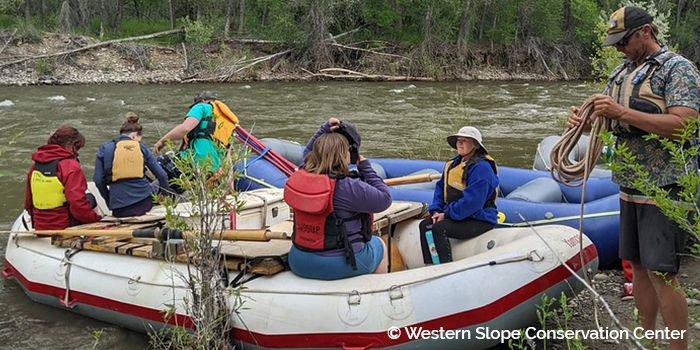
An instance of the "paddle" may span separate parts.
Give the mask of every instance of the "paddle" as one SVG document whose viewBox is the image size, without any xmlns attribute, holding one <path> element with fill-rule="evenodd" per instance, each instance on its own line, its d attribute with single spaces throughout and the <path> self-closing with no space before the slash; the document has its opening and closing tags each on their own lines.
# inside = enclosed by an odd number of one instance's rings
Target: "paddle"
<svg viewBox="0 0 700 350">
<path fill-rule="evenodd" d="M 418 175 L 413 175 L 394 178 L 387 179 L 384 181 L 386 185 L 391 186 L 410 184 L 419 183 L 429 182 L 441 178 L 443 174 L 422 174 Z"/>
<path fill-rule="evenodd" d="M 162 241 L 166 241 L 170 239 L 181 239 L 191 237 L 195 237 L 197 233 L 189 232 L 184 232 L 178 229 L 166 228 L 148 228 L 146 229 L 124 229 L 120 230 L 116 229 L 108 230 L 46 230 L 24 231 L 0 231 L 0 233 L 22 233 L 33 234 L 56 235 L 66 236 L 70 237 L 75 236 L 103 236 L 133 238 L 154 238 Z M 272 239 L 288 239 L 289 235 L 285 232 L 275 232 L 264 229 L 260 230 L 225 230 L 214 233 L 214 239 L 231 240 L 258 241 L 268 241 Z"/>
</svg>

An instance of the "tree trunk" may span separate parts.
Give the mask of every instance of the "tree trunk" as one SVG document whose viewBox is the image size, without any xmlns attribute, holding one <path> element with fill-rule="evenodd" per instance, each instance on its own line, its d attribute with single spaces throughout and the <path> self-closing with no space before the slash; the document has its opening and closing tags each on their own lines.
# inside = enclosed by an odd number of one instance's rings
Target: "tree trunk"
<svg viewBox="0 0 700 350">
<path fill-rule="evenodd" d="M 78 3 L 79 11 L 78 11 L 80 18 L 80 25 L 85 29 L 89 29 L 90 23 L 90 5 L 88 1 L 89 0 L 79 0 Z"/>
<path fill-rule="evenodd" d="M 424 21 L 424 38 L 422 44 L 422 50 L 424 54 L 430 54 L 432 50 L 432 32 L 433 4 L 431 3 L 427 9 Z"/>
<path fill-rule="evenodd" d="M 575 23 L 573 23 L 574 19 L 571 12 L 571 0 L 565 0 L 563 8 L 564 14 L 565 32 L 565 36 L 571 40 L 572 40 L 574 35 L 575 29 L 574 27 Z"/>
<path fill-rule="evenodd" d="M 478 41 L 481 42 L 483 38 L 483 33 L 484 25 L 486 21 L 486 18 L 487 10 L 485 6 L 482 13 L 481 19 L 479 23 L 479 28 Z"/>
<path fill-rule="evenodd" d="M 105 1 L 107 0 L 100 0 L 99 3 L 99 11 L 100 27 L 100 31 L 99 35 L 101 40 L 102 40 L 104 36 L 104 32 L 106 13 L 107 11 L 105 5 Z"/>
<path fill-rule="evenodd" d="M 472 2 L 472 0 L 466 0 L 464 10 L 461 16 L 460 23 L 460 27 L 458 35 L 458 39 L 457 44 L 459 53 L 462 54 L 466 53 L 468 45 L 469 40 L 470 26 L 470 17 L 469 13 Z"/>
<path fill-rule="evenodd" d="M 135 8 L 136 16 L 139 19 L 141 19 L 141 14 L 139 6 L 139 4 L 138 0 L 133 0 L 134 8 Z"/>
<path fill-rule="evenodd" d="M 495 31 L 497 20 L 497 13 L 495 13 L 494 16 L 491 33 L 491 51 L 495 50 L 494 49 L 494 41 Z"/>
<path fill-rule="evenodd" d="M 25 0 L 25 21 L 28 23 L 31 19 L 31 13 L 30 0 Z"/>
<path fill-rule="evenodd" d="M 230 33 L 231 19 L 233 10 L 234 0 L 229 0 L 227 5 L 224 32 L 224 38 L 227 39 L 230 37 Z"/>
<path fill-rule="evenodd" d="M 47 15 L 45 3 L 45 0 L 40 0 L 40 13 L 42 26 L 45 26 L 46 22 Z"/>
<path fill-rule="evenodd" d="M 328 13 L 331 13 L 329 0 L 311 0 L 308 19 L 309 37 L 309 55 L 312 61 L 313 68 L 317 70 L 332 63 L 333 61 L 330 51 L 325 41 L 329 36 L 327 24 L 328 24 Z"/>
<path fill-rule="evenodd" d="M 269 9 L 269 6 L 267 2 L 265 2 L 264 5 L 262 13 L 261 23 L 261 27 L 265 27 Z"/>
<path fill-rule="evenodd" d="M 246 13 L 246 1 L 244 0 L 239 0 L 239 18 L 238 35 L 243 35 L 245 29 Z"/>
<path fill-rule="evenodd" d="M 64 33 L 70 33 L 72 30 L 72 12 L 69 0 L 64 0 L 59 11 L 59 14 L 57 18 L 58 26 L 58 31 Z"/>
<path fill-rule="evenodd" d="M 173 4 L 173 0 L 168 0 L 169 9 L 170 25 L 171 29 L 174 29 L 175 27 L 175 14 Z"/>
</svg>

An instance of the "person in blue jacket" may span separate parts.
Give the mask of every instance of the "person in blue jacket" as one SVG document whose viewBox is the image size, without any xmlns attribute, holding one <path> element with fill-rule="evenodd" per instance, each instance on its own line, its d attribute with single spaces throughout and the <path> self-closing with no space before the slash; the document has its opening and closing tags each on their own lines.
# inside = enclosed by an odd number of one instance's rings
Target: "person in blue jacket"
<svg viewBox="0 0 700 350">
<path fill-rule="evenodd" d="M 139 116 L 132 112 L 126 114 L 126 120 L 120 129 L 120 136 L 113 140 L 102 144 L 96 155 L 94 176 L 93 181 L 115 217 L 141 216 L 153 208 L 153 194 L 158 193 L 161 188 L 169 192 L 168 177 L 149 149 L 139 141 L 142 139 L 142 127 L 139 123 Z M 146 168 L 156 176 L 157 181 L 150 181 L 146 175 Z"/>
<path fill-rule="evenodd" d="M 449 238 L 466 239 L 478 236 L 494 228 L 497 222 L 498 211 L 496 207 L 497 189 L 499 182 L 496 163 L 483 145 L 481 133 L 474 127 L 467 126 L 460 129 L 458 133 L 448 136 L 447 141 L 451 147 L 457 149 L 458 155 L 447 162 L 442 177 L 436 185 L 432 203 L 429 208 L 431 216 L 420 223 L 420 235 L 424 261 L 427 264 L 438 264 L 453 261 Z"/>
</svg>

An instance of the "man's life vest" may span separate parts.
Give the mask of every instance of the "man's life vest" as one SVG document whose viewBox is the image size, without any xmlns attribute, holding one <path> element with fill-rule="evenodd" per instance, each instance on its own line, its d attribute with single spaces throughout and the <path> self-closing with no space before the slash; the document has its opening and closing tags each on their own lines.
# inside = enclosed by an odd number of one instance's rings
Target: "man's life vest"
<svg viewBox="0 0 700 350">
<path fill-rule="evenodd" d="M 355 220 L 361 220 L 362 226 L 360 233 L 362 242 L 367 242 L 371 239 L 372 229 L 372 218 L 370 214 L 360 213 L 347 218 L 341 218 L 336 215 L 333 205 L 333 197 L 337 180 L 344 176 L 332 175 L 316 175 L 301 169 L 292 174 L 286 183 L 284 191 L 284 199 L 294 210 L 294 224 L 292 240 L 295 247 L 301 250 L 313 252 L 319 252 L 338 249 L 344 249 L 348 261 L 354 269 L 357 269 L 352 243 L 360 240 L 350 240 L 344 223 Z"/>
<path fill-rule="evenodd" d="M 622 66 L 615 71 L 612 75 L 610 87 L 608 94 L 623 106 L 646 113 L 655 114 L 666 114 L 668 112 L 664 97 L 654 93 L 651 87 L 651 78 L 657 70 L 663 66 L 668 60 L 676 56 L 674 52 L 666 51 L 655 56 L 647 60 L 632 71 L 629 75 L 625 75 L 626 67 Z M 648 134 L 648 132 L 620 121 L 613 120 L 613 130 L 617 135 L 636 136 L 640 136 Z"/>
<path fill-rule="evenodd" d="M 121 140 L 114 140 L 115 146 L 115 150 L 111 170 L 107 170 L 107 182 L 112 183 L 123 180 L 134 179 L 139 179 L 144 177 L 144 159 L 139 142 L 135 140 L 127 139 Z"/>
<path fill-rule="evenodd" d="M 182 149 L 186 149 L 193 140 L 200 138 L 204 138 L 220 142 L 223 146 L 228 147 L 234 131 L 239 121 L 236 115 L 221 101 L 215 100 L 208 103 L 213 107 L 211 114 L 203 118 L 198 125 L 185 136 Z"/>
<path fill-rule="evenodd" d="M 31 176 L 30 185 L 32 196 L 33 208 L 41 210 L 48 210 L 58 208 L 67 205 L 67 202 L 64 191 L 65 187 L 60 181 L 57 176 L 58 168 L 58 163 L 63 159 L 58 159 L 53 161 L 44 163 L 40 162 L 35 162 L 34 169 Z"/>
<path fill-rule="evenodd" d="M 449 161 L 447 162 L 443 173 L 445 178 L 444 183 L 444 198 L 446 204 L 459 200 L 463 197 L 463 191 L 465 190 L 468 183 L 468 170 L 482 160 L 488 161 L 494 171 L 495 174 L 498 175 L 498 171 L 495 159 L 490 156 L 491 155 L 478 153 L 473 156 L 466 162 L 460 162 L 456 165 L 454 165 L 455 161 Z M 487 201 L 484 208 L 492 207 L 496 207 L 496 199 L 498 195 L 498 191 L 497 188 Z"/>
</svg>

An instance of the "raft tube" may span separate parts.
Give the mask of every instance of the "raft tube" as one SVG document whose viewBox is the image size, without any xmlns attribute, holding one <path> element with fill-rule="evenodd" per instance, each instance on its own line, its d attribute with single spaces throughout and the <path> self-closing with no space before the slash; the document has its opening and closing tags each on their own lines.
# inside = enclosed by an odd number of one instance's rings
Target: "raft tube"
<svg viewBox="0 0 700 350">
<path fill-rule="evenodd" d="M 608 267 L 618 262 L 619 232 L 619 188 L 608 176 L 588 179 L 586 187 L 583 230 L 597 247 L 601 266 Z M 534 225 L 560 224 L 579 229 L 580 204 L 582 199 L 582 187 L 569 187 L 558 184 L 562 194 L 562 203 L 549 203 L 507 198 L 498 198 L 497 203 L 499 213 L 499 226 L 506 227 Z M 287 178 L 284 174 L 267 161 L 262 159 L 245 169 L 245 177 L 238 182 L 239 190 L 249 190 L 267 187 L 283 187 Z M 441 173 L 444 169 L 444 162 L 438 161 L 402 159 L 386 159 L 372 158 L 371 163 L 380 165 L 384 170 L 387 178 L 400 177 L 419 172 L 436 172 Z M 538 178 L 552 178 L 549 172 L 530 170 L 499 166 L 500 194 L 505 197 L 520 187 Z M 392 189 L 393 199 L 428 203 L 432 203 L 434 184 L 419 188 L 412 186 L 398 186 Z M 297 152 L 302 152 L 303 146 L 298 145 Z M 243 169 L 240 163 L 236 168 Z M 264 180 L 264 184 L 260 184 L 260 179 Z"/>
</svg>

